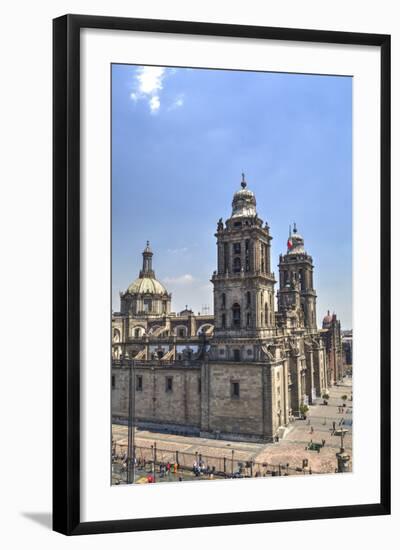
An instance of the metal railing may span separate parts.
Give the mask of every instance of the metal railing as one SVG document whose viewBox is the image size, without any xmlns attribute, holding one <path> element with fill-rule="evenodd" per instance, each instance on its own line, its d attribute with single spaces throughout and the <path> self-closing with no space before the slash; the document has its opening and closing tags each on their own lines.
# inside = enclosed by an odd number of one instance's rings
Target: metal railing
<svg viewBox="0 0 400 550">
<path fill-rule="evenodd" d="M 206 476 L 218 478 L 235 478 L 300 475 L 319 474 L 312 470 L 303 462 L 302 466 L 295 467 L 287 463 L 276 464 L 268 462 L 257 462 L 252 459 L 245 459 L 239 456 L 241 451 L 230 450 L 226 456 L 218 456 L 196 452 L 191 452 L 162 448 L 156 442 L 148 447 L 135 445 L 133 452 L 135 466 L 142 475 L 149 474 L 156 476 L 166 470 L 177 475 L 182 472 L 191 472 L 194 476 Z M 127 444 L 113 443 L 113 465 L 121 465 L 120 474 L 121 482 L 126 483 L 126 474 L 127 448 Z"/>
</svg>

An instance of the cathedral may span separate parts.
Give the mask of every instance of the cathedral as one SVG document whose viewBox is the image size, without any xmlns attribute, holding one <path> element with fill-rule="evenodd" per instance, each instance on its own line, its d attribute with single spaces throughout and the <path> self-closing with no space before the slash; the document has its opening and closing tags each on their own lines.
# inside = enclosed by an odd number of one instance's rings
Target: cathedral
<svg viewBox="0 0 400 550">
<path fill-rule="evenodd" d="M 286 253 L 280 255 L 278 289 L 275 293 L 276 278 L 271 269 L 271 235 L 269 225 L 258 216 L 255 195 L 248 187 L 243 174 L 240 188 L 233 196 L 231 216 L 225 221 L 219 219 L 215 235 L 217 243 L 217 266 L 211 278 L 213 286 L 214 315 L 195 314 L 187 307 L 179 313 L 171 312 L 171 295 L 157 278 L 153 266 L 153 254 L 148 241 L 143 253 L 143 261 L 139 276 L 120 296 L 120 311 L 112 314 L 112 422 L 127 423 L 129 407 L 129 379 L 133 376 L 133 412 L 135 424 L 145 429 L 223 439 L 268 442 L 283 437 L 290 421 L 304 413 L 305 407 L 313 404 L 316 398 L 330 392 L 328 388 L 343 377 L 342 349 L 340 323 L 335 314 L 328 313 L 324 318 L 322 328 L 318 328 L 316 316 L 316 293 L 313 282 L 313 259 L 305 250 L 304 240 L 295 225 L 290 229 Z"/>
</svg>

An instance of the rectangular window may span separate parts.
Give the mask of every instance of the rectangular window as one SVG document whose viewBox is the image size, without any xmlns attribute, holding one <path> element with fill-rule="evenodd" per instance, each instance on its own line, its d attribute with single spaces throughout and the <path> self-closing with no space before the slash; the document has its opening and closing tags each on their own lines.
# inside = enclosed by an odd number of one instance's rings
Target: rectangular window
<svg viewBox="0 0 400 550">
<path fill-rule="evenodd" d="M 112 387 L 114 390 L 115 386 L 115 375 L 112 375 Z"/>
<path fill-rule="evenodd" d="M 201 378 L 198 378 L 198 393 L 201 394 Z"/>
<path fill-rule="evenodd" d="M 231 397 L 235 398 L 239 398 L 240 396 L 240 385 L 238 381 L 232 381 L 231 384 Z"/>
<path fill-rule="evenodd" d="M 173 378 L 171 377 L 166 377 L 166 392 L 172 392 L 173 388 Z"/>
<path fill-rule="evenodd" d="M 143 379 L 141 375 L 137 375 L 136 378 L 136 391 L 142 391 L 143 389 Z"/>
<path fill-rule="evenodd" d="M 152 310 L 152 300 L 150 299 L 144 299 L 144 311 L 147 312 L 151 312 Z"/>
</svg>

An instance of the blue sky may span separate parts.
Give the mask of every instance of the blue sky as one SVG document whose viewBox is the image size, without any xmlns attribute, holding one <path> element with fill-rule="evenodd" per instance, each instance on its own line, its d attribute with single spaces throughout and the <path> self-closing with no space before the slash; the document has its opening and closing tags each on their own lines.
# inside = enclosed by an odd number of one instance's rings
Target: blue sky
<svg viewBox="0 0 400 550">
<path fill-rule="evenodd" d="M 256 194 L 258 215 L 269 223 L 272 236 L 272 267 L 277 279 L 279 254 L 285 252 L 289 224 L 295 222 L 305 241 L 305 249 L 314 259 L 314 285 L 317 292 L 318 325 L 327 309 L 336 311 L 343 328 L 352 328 L 352 79 L 344 77 L 255 72 L 112 65 L 112 288 L 114 312 L 119 310 L 119 291 L 124 290 L 138 275 L 146 240 L 150 240 L 154 254 L 153 263 L 157 278 L 172 292 L 173 311 L 180 311 L 187 304 L 197 313 L 207 304 L 212 312 L 212 286 L 209 280 L 216 265 L 216 241 L 214 235 L 218 219 L 230 217 L 233 193 L 240 188 L 241 172 L 245 171 L 248 187 Z"/>
</svg>

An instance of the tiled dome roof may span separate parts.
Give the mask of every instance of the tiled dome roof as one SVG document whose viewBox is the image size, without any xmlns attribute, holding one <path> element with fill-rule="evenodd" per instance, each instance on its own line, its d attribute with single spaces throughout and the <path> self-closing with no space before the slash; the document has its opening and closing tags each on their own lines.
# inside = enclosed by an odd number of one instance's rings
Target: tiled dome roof
<svg viewBox="0 0 400 550">
<path fill-rule="evenodd" d="M 134 294 L 156 294 L 158 295 L 163 294 L 167 294 L 167 290 L 157 279 L 149 277 L 141 277 L 143 278 L 138 278 L 128 287 L 127 292 Z"/>
</svg>

